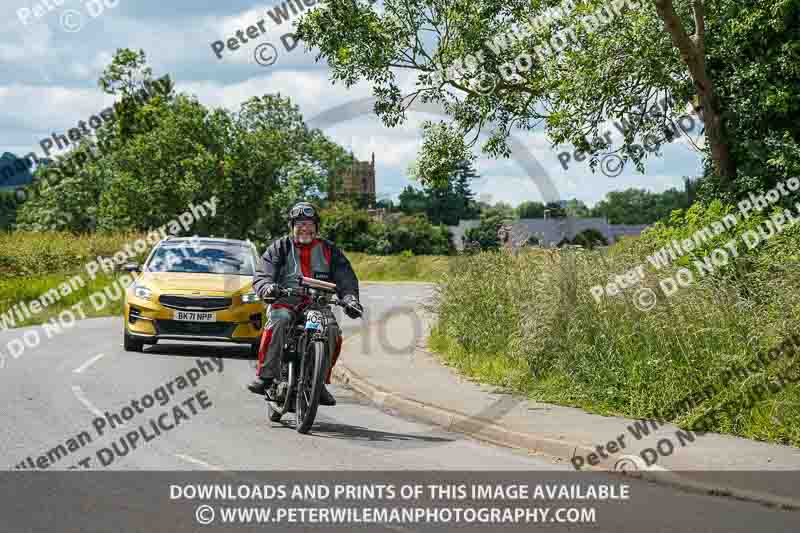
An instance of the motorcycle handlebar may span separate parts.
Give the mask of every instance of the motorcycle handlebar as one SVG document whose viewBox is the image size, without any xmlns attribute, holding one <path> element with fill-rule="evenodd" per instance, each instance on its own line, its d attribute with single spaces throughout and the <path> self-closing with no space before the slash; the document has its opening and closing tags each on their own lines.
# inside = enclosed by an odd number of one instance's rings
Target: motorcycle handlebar
<svg viewBox="0 0 800 533">
<path fill-rule="evenodd" d="M 296 288 L 288 288 L 277 286 L 275 287 L 281 292 L 277 297 L 290 296 L 306 296 L 306 291 L 304 287 Z M 339 299 L 337 295 L 333 295 L 329 302 L 330 304 L 339 306 L 345 308 L 350 308 L 355 310 L 359 310 L 351 305 L 350 305 Z"/>
</svg>

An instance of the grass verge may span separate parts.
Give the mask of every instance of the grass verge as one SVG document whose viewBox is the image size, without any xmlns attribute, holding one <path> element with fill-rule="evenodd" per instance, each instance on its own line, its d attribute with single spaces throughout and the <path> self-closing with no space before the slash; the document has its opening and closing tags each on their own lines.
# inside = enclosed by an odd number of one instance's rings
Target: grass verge
<svg viewBox="0 0 800 533">
<path fill-rule="evenodd" d="M 712 409 L 724 412 L 709 430 L 800 447 L 800 387 L 794 383 L 734 411 L 721 408 L 724 403 L 743 394 L 754 386 L 775 386 L 776 376 L 796 361 L 778 361 L 766 370 L 721 385 L 719 377 L 734 364 L 745 366 L 787 338 L 800 334 L 800 269 L 791 261 L 800 246 L 800 231 L 788 232 L 764 245 L 756 256 L 745 256 L 711 276 L 697 277 L 692 285 L 666 298 L 659 281 L 675 273 L 686 261 L 660 270 L 648 269 L 642 284 L 596 302 L 590 289 L 642 263 L 642 241 L 602 251 L 537 250 L 513 256 L 503 253 L 483 253 L 467 258 L 453 258 L 450 270 L 437 285 L 433 311 L 439 316 L 429 344 L 446 362 L 472 378 L 521 393 L 539 401 L 577 407 L 600 414 L 642 418 L 669 411 L 678 400 L 714 385 L 716 393 L 673 415 L 670 421 L 686 428 Z M 658 297 L 657 305 L 648 312 L 635 305 L 639 287 L 651 288 Z"/>
</svg>

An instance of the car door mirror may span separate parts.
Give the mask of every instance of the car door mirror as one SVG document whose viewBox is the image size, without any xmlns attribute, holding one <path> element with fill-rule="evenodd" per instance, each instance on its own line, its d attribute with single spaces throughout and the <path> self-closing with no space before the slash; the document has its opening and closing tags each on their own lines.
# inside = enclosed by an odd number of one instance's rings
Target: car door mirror
<svg viewBox="0 0 800 533">
<path fill-rule="evenodd" d="M 129 263 L 124 265 L 123 264 L 122 270 L 127 272 L 134 273 L 140 273 L 141 269 L 139 265 L 135 263 Z"/>
</svg>

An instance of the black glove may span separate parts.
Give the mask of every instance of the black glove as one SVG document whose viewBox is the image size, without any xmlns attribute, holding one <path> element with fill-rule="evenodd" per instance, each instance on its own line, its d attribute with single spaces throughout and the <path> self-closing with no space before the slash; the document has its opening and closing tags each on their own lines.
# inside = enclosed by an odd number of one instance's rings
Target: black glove
<svg viewBox="0 0 800 533">
<path fill-rule="evenodd" d="M 345 313 L 348 317 L 352 319 L 356 319 L 361 317 L 363 313 L 363 308 L 358 301 L 355 295 L 349 294 L 344 297 L 342 302 L 346 304 Z"/>
<path fill-rule="evenodd" d="M 276 298 L 281 296 L 282 291 L 278 284 L 269 284 L 265 286 L 264 293 L 264 298 Z"/>
</svg>

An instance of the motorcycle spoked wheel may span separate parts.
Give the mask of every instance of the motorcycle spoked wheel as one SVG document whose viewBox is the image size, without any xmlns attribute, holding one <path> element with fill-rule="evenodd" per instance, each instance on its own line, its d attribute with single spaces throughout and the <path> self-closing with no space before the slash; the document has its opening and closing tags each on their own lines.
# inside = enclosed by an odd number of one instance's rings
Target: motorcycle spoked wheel
<svg viewBox="0 0 800 533">
<path fill-rule="evenodd" d="M 327 369 L 326 348 L 324 340 L 313 340 L 308 346 L 300 364 L 300 372 L 297 382 L 297 388 L 295 392 L 295 403 L 296 429 L 298 433 L 306 434 L 311 430 L 318 408 L 321 391 L 324 384 L 325 373 Z"/>
</svg>

